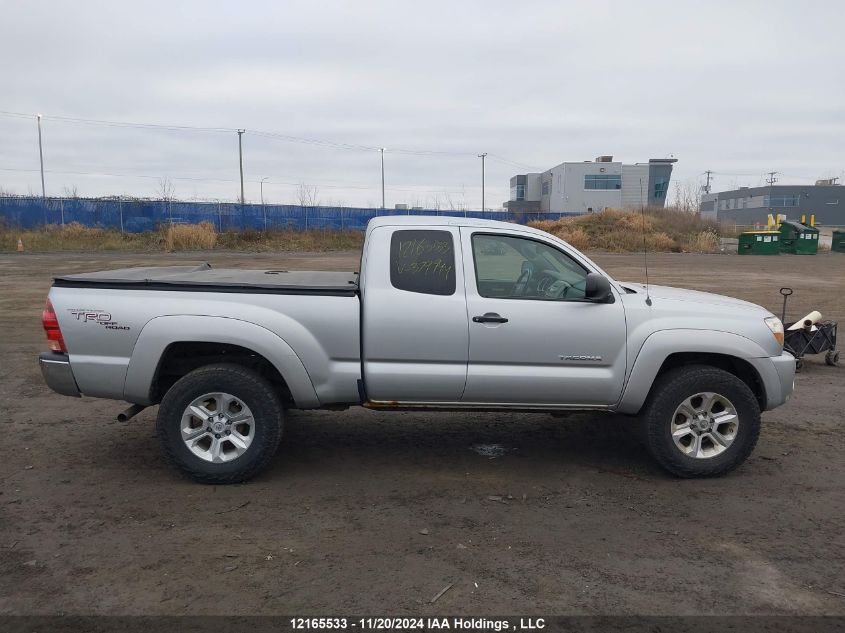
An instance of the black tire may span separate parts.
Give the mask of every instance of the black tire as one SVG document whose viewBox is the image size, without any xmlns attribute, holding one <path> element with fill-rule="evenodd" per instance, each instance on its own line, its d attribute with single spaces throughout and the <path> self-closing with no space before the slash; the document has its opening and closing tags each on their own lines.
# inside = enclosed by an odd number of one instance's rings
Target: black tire
<svg viewBox="0 0 845 633">
<path fill-rule="evenodd" d="M 643 425 L 646 444 L 648 451 L 662 467 L 676 476 L 687 478 L 713 477 L 726 474 L 744 462 L 754 449 L 760 433 L 760 408 L 756 398 L 748 386 L 736 376 L 726 371 L 710 366 L 695 365 L 672 369 L 657 379 L 647 402 L 640 414 Z M 679 405 L 685 400 L 701 392 L 712 392 L 726 397 L 736 410 L 739 422 L 733 442 L 719 454 L 706 458 L 697 458 L 686 455 L 675 444 L 672 438 L 672 419 Z"/>
<path fill-rule="evenodd" d="M 268 382 L 255 372 L 240 365 L 228 364 L 217 364 L 199 368 L 182 377 L 166 393 L 160 405 L 157 418 L 157 434 L 167 460 L 190 478 L 203 484 L 231 484 L 243 482 L 253 477 L 271 461 L 281 439 L 283 410 L 279 397 Z M 183 414 L 194 399 L 212 392 L 224 392 L 233 395 L 249 407 L 255 424 L 254 436 L 243 454 L 228 462 L 214 463 L 205 460 L 191 452 L 182 439 L 181 428 Z"/>
</svg>

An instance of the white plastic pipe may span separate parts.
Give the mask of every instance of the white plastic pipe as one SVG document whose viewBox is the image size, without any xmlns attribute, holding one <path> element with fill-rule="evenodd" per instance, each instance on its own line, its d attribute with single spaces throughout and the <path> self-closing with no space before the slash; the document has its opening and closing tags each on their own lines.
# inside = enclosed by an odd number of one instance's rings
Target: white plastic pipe
<svg viewBox="0 0 845 633">
<path fill-rule="evenodd" d="M 787 329 L 790 331 L 802 329 L 810 329 L 822 319 L 821 313 L 817 311 L 812 311 L 797 321 Z"/>
</svg>

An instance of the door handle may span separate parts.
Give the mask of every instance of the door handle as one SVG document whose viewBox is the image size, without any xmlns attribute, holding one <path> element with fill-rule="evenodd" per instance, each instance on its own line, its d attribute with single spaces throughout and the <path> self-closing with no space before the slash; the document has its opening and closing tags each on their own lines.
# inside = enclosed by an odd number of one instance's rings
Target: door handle
<svg viewBox="0 0 845 633">
<path fill-rule="evenodd" d="M 507 323 L 508 319 L 499 315 L 498 313 L 488 312 L 483 315 L 479 316 L 474 316 L 472 319 L 473 322 L 480 323 Z"/>
</svg>

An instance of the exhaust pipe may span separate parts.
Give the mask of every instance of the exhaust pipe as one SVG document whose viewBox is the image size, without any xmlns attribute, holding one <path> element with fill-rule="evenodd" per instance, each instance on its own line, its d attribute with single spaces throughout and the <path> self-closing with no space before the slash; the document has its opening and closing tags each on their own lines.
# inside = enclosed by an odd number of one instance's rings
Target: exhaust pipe
<svg viewBox="0 0 845 633">
<path fill-rule="evenodd" d="M 146 405 L 134 404 L 123 411 L 117 415 L 116 420 L 119 422 L 125 422 L 129 420 L 146 408 Z"/>
</svg>

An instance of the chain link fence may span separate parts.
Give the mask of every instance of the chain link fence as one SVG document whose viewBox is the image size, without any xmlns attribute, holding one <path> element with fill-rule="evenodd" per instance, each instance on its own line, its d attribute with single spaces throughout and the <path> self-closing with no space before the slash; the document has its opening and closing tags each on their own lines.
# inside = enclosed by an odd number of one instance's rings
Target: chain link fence
<svg viewBox="0 0 845 633">
<path fill-rule="evenodd" d="M 363 231 L 371 218 L 388 215 L 417 215 L 479 218 L 514 222 L 523 224 L 535 220 L 554 220 L 577 214 L 569 213 L 517 213 L 486 211 L 466 211 L 423 209 L 393 209 L 316 206 L 242 204 L 232 203 L 103 199 L 7 197 L 0 199 L 0 219 L 6 226 L 27 229 L 47 225 L 61 225 L 75 223 L 88 227 L 108 228 L 134 233 L 153 230 L 163 224 L 195 224 L 209 221 L 218 231 L 269 230 L 289 229 L 296 230 L 352 230 Z"/>
</svg>

